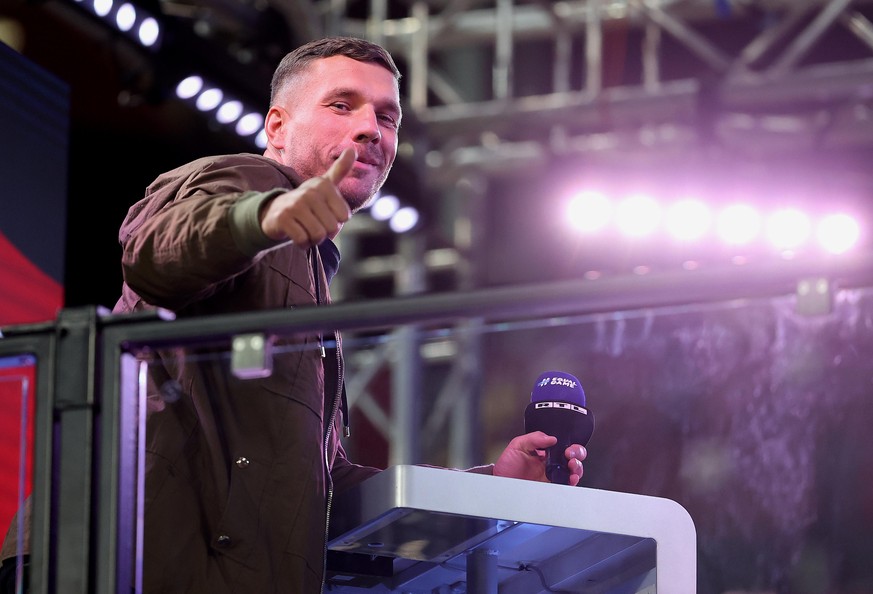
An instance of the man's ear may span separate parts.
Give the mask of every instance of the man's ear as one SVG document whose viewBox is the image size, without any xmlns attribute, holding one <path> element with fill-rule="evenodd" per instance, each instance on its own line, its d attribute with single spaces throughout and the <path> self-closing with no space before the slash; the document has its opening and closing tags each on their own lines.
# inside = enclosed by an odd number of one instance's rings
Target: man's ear
<svg viewBox="0 0 873 594">
<path fill-rule="evenodd" d="M 284 137 L 283 133 L 289 114 L 283 108 L 276 106 L 271 106 L 266 115 L 264 127 L 268 142 L 270 144 L 277 149 L 284 149 Z"/>
</svg>

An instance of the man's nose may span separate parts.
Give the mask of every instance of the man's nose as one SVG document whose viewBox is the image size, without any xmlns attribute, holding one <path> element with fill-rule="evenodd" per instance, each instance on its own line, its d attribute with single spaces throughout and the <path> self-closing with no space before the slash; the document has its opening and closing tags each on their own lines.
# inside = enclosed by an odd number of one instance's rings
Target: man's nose
<svg viewBox="0 0 873 594">
<path fill-rule="evenodd" d="M 378 120 L 375 111 L 371 108 L 362 108 L 357 115 L 355 123 L 356 128 L 355 133 L 355 138 L 356 142 L 365 143 L 371 142 L 375 143 L 381 141 L 381 132 L 378 124 Z"/>
</svg>

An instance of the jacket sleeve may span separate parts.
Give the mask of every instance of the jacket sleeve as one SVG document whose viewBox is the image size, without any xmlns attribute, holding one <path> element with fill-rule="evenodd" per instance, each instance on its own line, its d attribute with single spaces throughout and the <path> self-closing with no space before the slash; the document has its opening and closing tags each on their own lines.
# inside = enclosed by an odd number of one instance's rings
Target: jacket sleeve
<svg viewBox="0 0 873 594">
<path fill-rule="evenodd" d="M 331 476 L 336 494 L 367 479 L 381 471 L 382 470 L 373 467 L 358 465 L 349 461 L 340 443 L 331 471 Z M 494 464 L 488 464 L 465 469 L 459 469 L 451 468 L 450 470 L 480 474 L 493 475 Z M 417 466 L 446 469 L 445 467 L 423 464 Z"/>
<path fill-rule="evenodd" d="M 334 492 L 338 493 L 365 480 L 378 473 L 380 469 L 372 467 L 359 465 L 353 463 L 349 461 L 341 444 L 340 443 L 331 470 L 331 477 L 334 487 Z"/>
<path fill-rule="evenodd" d="M 246 178 L 256 178 L 245 165 L 212 163 L 178 183 L 157 184 L 140 206 L 131 212 L 121 229 L 122 267 L 125 283 L 150 304 L 175 310 L 195 301 L 208 297 L 229 281 L 252 266 L 262 251 L 282 244 L 264 236 L 258 222 L 259 209 L 263 203 L 288 189 L 283 187 L 264 190 L 247 189 L 251 184 Z M 288 183 L 268 169 L 263 183 Z"/>
</svg>

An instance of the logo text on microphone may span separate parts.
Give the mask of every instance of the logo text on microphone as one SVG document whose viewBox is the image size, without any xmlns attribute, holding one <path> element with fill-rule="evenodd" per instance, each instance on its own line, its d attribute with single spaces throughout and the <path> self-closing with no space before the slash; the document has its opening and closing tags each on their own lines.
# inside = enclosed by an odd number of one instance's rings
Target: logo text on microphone
<svg viewBox="0 0 873 594">
<path fill-rule="evenodd" d="M 577 386 L 577 382 L 571 379 L 562 377 L 546 377 L 540 381 L 536 386 L 541 387 L 548 385 L 556 385 L 563 386 L 575 389 Z"/>
<path fill-rule="evenodd" d="M 583 407 L 571 403 L 548 401 L 534 402 L 534 410 L 543 409 L 564 409 L 587 415 L 588 411 Z"/>
</svg>

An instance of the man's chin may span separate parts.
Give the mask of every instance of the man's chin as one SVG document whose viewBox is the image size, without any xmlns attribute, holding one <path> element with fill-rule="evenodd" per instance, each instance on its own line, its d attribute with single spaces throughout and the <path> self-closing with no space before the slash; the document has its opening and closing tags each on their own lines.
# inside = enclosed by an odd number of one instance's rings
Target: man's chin
<svg viewBox="0 0 873 594">
<path fill-rule="evenodd" d="M 372 198 L 381 186 L 381 184 L 364 183 L 360 183 L 361 180 L 350 180 L 358 183 L 350 184 L 342 184 L 340 188 L 342 194 L 353 213 L 358 211 L 368 205 Z"/>
<path fill-rule="evenodd" d="M 352 192 L 343 192 L 343 195 L 350 209 L 353 214 L 365 207 L 369 204 L 375 192 L 366 192 L 362 193 Z"/>
</svg>

